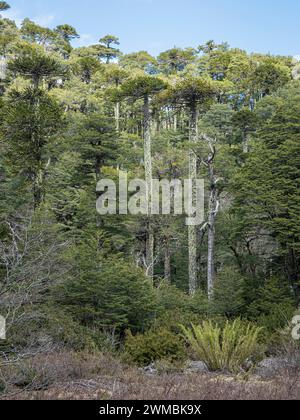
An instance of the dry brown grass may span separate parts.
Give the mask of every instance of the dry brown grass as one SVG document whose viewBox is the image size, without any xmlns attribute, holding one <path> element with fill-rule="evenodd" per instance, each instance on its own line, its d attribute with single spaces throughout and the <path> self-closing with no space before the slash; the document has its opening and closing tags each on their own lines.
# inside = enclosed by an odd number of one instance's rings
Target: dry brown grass
<svg viewBox="0 0 300 420">
<path fill-rule="evenodd" d="M 66 353 L 59 353 L 46 356 L 40 356 L 26 362 L 34 372 L 40 372 L 44 373 L 31 383 L 17 381 L 21 366 L 14 366 L 5 372 L 10 375 L 10 382 L 6 395 L 2 395 L 2 399 L 19 400 L 172 400 L 300 400 L 300 372 L 287 372 L 270 381 L 263 381 L 255 377 L 245 380 L 218 374 L 195 374 L 179 373 L 155 375 L 148 375 L 138 369 L 124 365 L 109 356 Z"/>
</svg>

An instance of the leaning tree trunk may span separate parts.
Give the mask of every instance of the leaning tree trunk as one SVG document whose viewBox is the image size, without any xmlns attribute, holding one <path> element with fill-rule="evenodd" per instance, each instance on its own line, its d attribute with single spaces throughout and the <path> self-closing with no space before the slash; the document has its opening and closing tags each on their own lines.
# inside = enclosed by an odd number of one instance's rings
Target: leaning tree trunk
<svg viewBox="0 0 300 420">
<path fill-rule="evenodd" d="M 189 289 L 190 295 L 194 295 L 196 291 L 197 287 L 197 272 L 198 274 L 197 265 L 197 226 L 188 226 L 188 238 L 189 260 Z M 198 129 L 198 116 L 197 107 L 195 103 L 191 108 L 190 119 L 190 143 L 197 143 Z M 193 183 L 193 192 L 192 194 L 193 202 L 195 202 L 195 182 L 193 181 L 197 179 L 197 157 L 194 151 L 191 149 L 189 153 L 189 178 Z"/>
<path fill-rule="evenodd" d="M 151 207 L 152 191 L 153 181 L 152 160 L 151 127 L 149 96 L 145 94 L 144 100 L 144 104 L 143 113 L 144 119 L 143 123 L 144 129 L 144 151 L 145 173 L 147 188 L 148 217 L 147 224 L 148 237 L 146 243 L 146 260 L 147 276 L 153 279 L 154 273 L 154 240 L 153 229 L 151 219 Z"/>
</svg>

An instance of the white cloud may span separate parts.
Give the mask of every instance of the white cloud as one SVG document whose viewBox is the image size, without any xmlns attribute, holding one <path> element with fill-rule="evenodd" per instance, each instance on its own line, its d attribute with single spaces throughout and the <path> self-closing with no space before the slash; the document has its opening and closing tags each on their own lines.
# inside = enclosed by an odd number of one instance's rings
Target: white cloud
<svg viewBox="0 0 300 420">
<path fill-rule="evenodd" d="M 81 47 L 88 46 L 92 44 L 96 44 L 98 40 L 97 40 L 90 34 L 82 34 L 79 39 L 74 40 L 73 45 L 76 47 Z"/>
<path fill-rule="evenodd" d="M 19 27 L 21 26 L 22 22 L 26 16 L 23 13 L 20 9 L 13 8 L 5 12 L 3 12 L 3 16 L 6 18 L 13 20 L 17 25 Z M 51 25 L 55 19 L 55 15 L 53 14 L 47 14 L 43 15 L 40 15 L 30 19 L 39 25 L 45 27 L 47 27 Z"/>
<path fill-rule="evenodd" d="M 34 18 L 32 20 L 39 25 L 45 27 L 47 27 L 52 24 L 55 19 L 55 15 L 53 14 L 49 14 L 47 15 L 41 15 Z"/>
</svg>

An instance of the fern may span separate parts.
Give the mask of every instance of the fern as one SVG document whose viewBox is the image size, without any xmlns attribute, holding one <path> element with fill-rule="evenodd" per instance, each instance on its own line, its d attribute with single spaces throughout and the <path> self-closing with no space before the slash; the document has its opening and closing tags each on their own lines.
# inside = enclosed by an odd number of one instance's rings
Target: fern
<svg viewBox="0 0 300 420">
<path fill-rule="evenodd" d="M 192 328 L 181 327 L 185 338 L 199 358 L 206 363 L 207 367 L 212 371 L 223 370 L 227 370 L 233 373 L 238 373 L 242 368 L 247 360 L 256 354 L 258 349 L 259 335 L 263 329 L 249 323 L 245 323 L 239 318 L 232 322 L 227 321 L 223 329 L 209 321 L 204 322 L 198 326 L 192 324 Z"/>
</svg>

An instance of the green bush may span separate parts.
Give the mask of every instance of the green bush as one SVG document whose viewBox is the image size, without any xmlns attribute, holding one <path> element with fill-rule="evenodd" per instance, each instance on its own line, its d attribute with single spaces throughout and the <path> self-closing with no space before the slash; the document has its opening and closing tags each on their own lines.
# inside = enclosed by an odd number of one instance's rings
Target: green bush
<svg viewBox="0 0 300 420">
<path fill-rule="evenodd" d="M 50 336 L 54 343 L 60 347 L 77 351 L 89 350 L 93 350 L 97 345 L 95 341 L 93 332 L 73 320 L 71 316 L 63 311 L 63 308 L 54 307 L 49 305 L 48 307 L 44 309 L 44 317 L 45 315 L 44 328 L 45 332 Z"/>
<path fill-rule="evenodd" d="M 248 314 L 251 319 L 256 321 L 260 325 L 264 327 L 267 331 L 271 333 L 288 325 L 292 317 L 296 307 L 295 300 L 288 285 L 283 279 L 272 278 L 267 280 L 263 286 L 261 286 L 257 292 L 257 296 L 248 309 Z"/>
<path fill-rule="evenodd" d="M 156 291 L 157 299 L 157 307 L 156 318 L 154 324 L 154 328 L 161 328 L 163 327 L 175 333 L 179 333 L 181 332 L 179 324 L 188 325 L 192 322 L 197 323 L 208 317 L 208 297 L 200 290 L 192 297 L 182 291 L 175 286 L 164 282 Z"/>
<path fill-rule="evenodd" d="M 133 336 L 131 332 L 127 332 L 125 344 L 125 352 L 129 357 L 129 359 L 140 366 L 145 366 L 156 361 L 167 360 L 172 362 L 186 359 L 186 354 L 183 341 L 179 336 L 164 328 L 161 328 L 157 330 L 150 330 L 144 334 L 140 334 Z"/>
<path fill-rule="evenodd" d="M 227 321 L 224 327 L 222 328 L 211 321 L 206 321 L 198 326 L 192 325 L 192 329 L 182 327 L 185 338 L 199 359 L 203 361 L 211 371 L 224 370 L 234 373 L 238 373 L 245 365 L 249 358 L 257 356 L 259 347 L 258 342 L 260 333 L 262 329 L 249 323 L 245 323 L 238 318 L 233 322 Z"/>
<path fill-rule="evenodd" d="M 230 317 L 236 317 L 242 314 L 244 309 L 245 304 L 244 295 L 244 285 L 245 281 L 239 272 L 231 268 L 227 268 L 219 273 L 216 280 L 214 291 L 213 299 L 211 303 L 211 309 L 212 313 L 216 313 Z"/>
<path fill-rule="evenodd" d="M 141 270 L 119 258 L 106 259 L 99 253 L 94 252 L 92 248 L 87 249 L 83 247 L 81 255 L 76 253 L 76 261 L 73 259 L 74 270 L 68 279 L 54 291 L 55 302 L 69 312 L 75 321 L 86 327 L 100 331 L 114 330 L 122 334 L 127 328 L 135 332 L 142 331 L 150 325 L 155 315 L 155 294 L 151 283 Z"/>
</svg>

